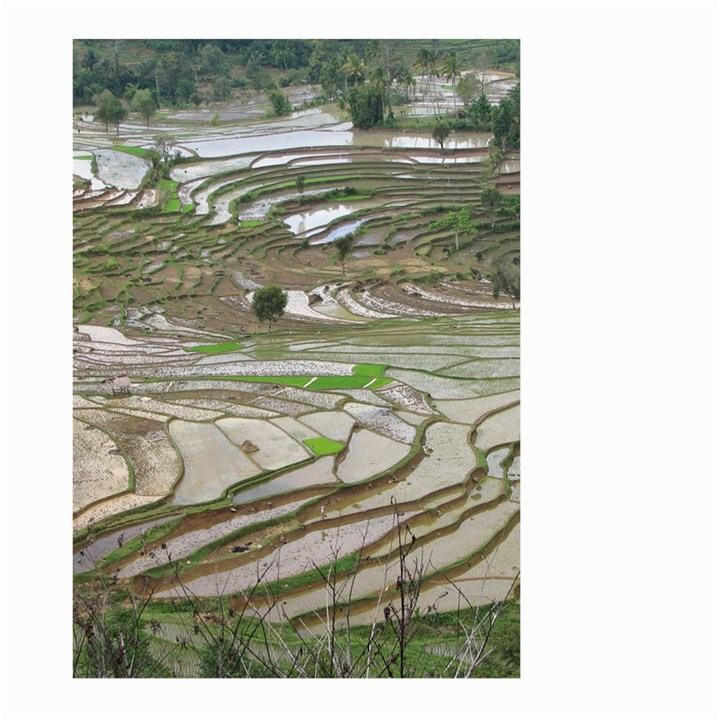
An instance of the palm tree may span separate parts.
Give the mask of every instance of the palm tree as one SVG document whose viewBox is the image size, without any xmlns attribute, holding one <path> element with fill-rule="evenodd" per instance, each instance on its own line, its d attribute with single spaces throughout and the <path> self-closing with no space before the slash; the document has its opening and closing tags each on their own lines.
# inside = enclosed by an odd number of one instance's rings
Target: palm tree
<svg viewBox="0 0 720 720">
<path fill-rule="evenodd" d="M 352 53 L 343 66 L 343 71 L 347 77 L 354 77 L 354 85 L 357 85 L 358 78 L 362 77 L 365 71 L 366 67 L 364 62 L 356 53 Z"/>
<path fill-rule="evenodd" d="M 432 51 L 426 48 L 420 48 L 417 53 L 416 57 L 415 66 L 421 71 L 423 80 L 424 80 L 425 74 L 429 69 L 431 62 Z"/>
<path fill-rule="evenodd" d="M 457 118 L 455 83 L 458 76 L 461 74 L 459 62 L 456 54 L 453 50 L 444 59 L 442 67 L 442 71 L 447 80 L 451 80 L 453 87 L 453 99 L 454 113 Z"/>
<path fill-rule="evenodd" d="M 384 67 L 376 67 L 373 71 L 371 77 L 372 83 L 377 87 L 380 92 L 383 112 L 383 119 L 385 118 L 386 94 L 389 95 L 388 90 L 388 79 Z"/>
</svg>

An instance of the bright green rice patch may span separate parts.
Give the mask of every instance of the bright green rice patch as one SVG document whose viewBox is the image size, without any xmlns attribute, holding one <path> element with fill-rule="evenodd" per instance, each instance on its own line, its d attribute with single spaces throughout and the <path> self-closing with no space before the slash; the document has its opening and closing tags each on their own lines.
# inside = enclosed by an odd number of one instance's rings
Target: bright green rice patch
<svg viewBox="0 0 720 720">
<path fill-rule="evenodd" d="M 316 455 L 321 456 L 334 454 L 340 451 L 343 447 L 342 443 L 322 437 L 317 437 L 315 438 L 310 438 L 303 441 L 306 446 Z"/>
<path fill-rule="evenodd" d="M 196 352 L 212 354 L 217 353 L 221 353 L 239 350 L 243 347 L 240 343 L 234 342 L 229 342 L 219 344 L 194 346 L 183 349 L 187 352 Z"/>
<path fill-rule="evenodd" d="M 315 390 L 332 389 L 361 389 L 371 382 L 372 378 L 358 375 L 350 376 L 320 376 L 309 385 L 307 389 Z"/>
<path fill-rule="evenodd" d="M 311 376 L 224 376 L 226 377 L 212 378 L 214 379 L 240 381 L 241 382 L 250 382 L 271 383 L 296 387 L 303 387 L 312 379 Z"/>
<path fill-rule="evenodd" d="M 178 212 L 180 209 L 180 202 L 178 197 L 172 199 L 167 203 L 163 207 L 163 212 L 165 213 L 174 212 Z"/>
<path fill-rule="evenodd" d="M 123 152 L 142 158 L 148 158 L 153 154 L 151 150 L 145 148 L 130 146 L 113 146 L 112 150 Z"/>
<path fill-rule="evenodd" d="M 162 179 L 157 182 L 157 187 L 160 189 L 165 189 L 171 191 L 175 191 L 180 183 L 167 179 Z"/>
<path fill-rule="evenodd" d="M 81 155 L 77 156 L 73 156 L 74 161 L 75 160 L 92 160 L 93 156 L 91 155 Z"/>
<path fill-rule="evenodd" d="M 379 377 L 383 377 L 386 367 L 385 365 L 377 364 L 356 364 L 353 369 L 353 374 L 364 376 L 368 378 Z"/>
</svg>

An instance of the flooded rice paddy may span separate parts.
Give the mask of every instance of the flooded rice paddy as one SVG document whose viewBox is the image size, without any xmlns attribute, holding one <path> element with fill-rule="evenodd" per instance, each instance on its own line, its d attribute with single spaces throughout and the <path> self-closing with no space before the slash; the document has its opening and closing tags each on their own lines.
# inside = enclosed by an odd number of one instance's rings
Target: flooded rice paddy
<svg viewBox="0 0 720 720">
<path fill-rule="evenodd" d="M 427 130 L 355 130 L 337 108 L 324 106 L 268 121 L 264 99 L 251 94 L 219 113 L 224 124 L 241 117 L 243 125 L 210 127 L 206 109 L 175 113 L 167 125 L 185 159 L 170 172 L 183 212 L 132 213 L 153 198 L 135 193 L 149 168 L 147 160 L 112 149 L 113 141 L 94 130 L 75 138 L 74 173 L 91 184 L 76 188 L 78 297 L 88 300 L 76 314 L 77 332 L 74 337 L 76 469 L 74 572 L 91 572 L 97 561 L 167 521 L 182 520 L 166 537 L 118 560 L 121 582 L 151 575 L 161 582 L 158 598 L 178 596 L 165 567 L 170 552 L 188 589 L 203 596 L 243 591 L 261 578 L 287 580 L 340 557 L 361 557 L 353 592 L 343 589 L 342 599 L 371 598 L 374 604 L 393 590 L 397 572 L 397 522 L 402 521 L 417 539 L 415 552 L 436 571 L 470 562 L 457 576 L 473 597 L 497 597 L 519 563 L 517 533 L 507 525 L 517 522 L 520 468 L 519 451 L 519 324 L 508 298 L 493 299 L 491 282 L 463 276 L 477 265 L 472 239 L 455 256 L 453 240 L 427 228 L 451 203 L 466 202 L 488 224 L 477 198 L 488 168 L 490 133 L 453 133 L 442 150 Z M 285 315 L 270 335 L 249 310 L 257 288 L 278 283 L 289 293 Z M 310 580 L 306 589 L 292 590 L 285 607 L 291 618 L 325 607 L 325 588 Z M 453 104 L 444 83 L 427 81 L 407 114 L 432 114 Z M 482 242 L 489 258 L 510 257 L 518 243 L 515 228 Z M 357 246 L 342 275 L 331 243 L 354 232 Z M 146 128 L 126 123 L 118 143 L 149 148 L 153 140 Z M 126 374 L 128 388 L 115 397 L 107 380 Z M 372 616 L 369 600 L 353 609 L 353 623 Z M 518 173 L 520 161 L 513 155 L 498 168 L 499 174 Z M 97 177 L 85 157 L 91 151 L 98 161 Z M 490 81 L 499 98 L 505 77 Z M 437 599 L 440 583 L 422 596 Z M 320 441 L 311 453 L 304 440 Z M 304 175 L 303 193 L 295 182 Z"/>
</svg>

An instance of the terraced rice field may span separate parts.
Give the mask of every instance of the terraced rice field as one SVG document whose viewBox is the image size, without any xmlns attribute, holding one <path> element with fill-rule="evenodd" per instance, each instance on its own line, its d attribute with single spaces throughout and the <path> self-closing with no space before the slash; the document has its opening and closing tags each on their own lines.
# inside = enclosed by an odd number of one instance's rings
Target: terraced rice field
<svg viewBox="0 0 720 720">
<path fill-rule="evenodd" d="M 74 192 L 74 565 L 79 584 L 116 571 L 119 586 L 166 600 L 189 592 L 208 598 L 220 593 L 233 608 L 255 583 L 280 582 L 286 616 L 312 626 L 327 606 L 327 591 L 318 570 L 337 560 L 352 583 L 343 586 L 337 601 L 348 605 L 352 623 L 373 622 L 394 597 L 398 566 L 398 528 L 426 577 L 421 603 L 454 609 L 460 588 L 476 604 L 503 599 L 515 585 L 519 562 L 520 395 L 519 304 L 506 293 L 494 298 L 489 273 L 499 264 L 509 270 L 519 263 L 519 155 L 508 152 L 500 164 L 492 162 L 488 133 L 454 133 L 442 151 L 426 130 L 355 130 L 336 105 L 329 105 L 279 120 L 258 120 L 255 113 L 217 127 L 199 123 L 193 110 L 175 113 L 176 145 L 184 157 L 169 175 L 179 208 L 160 207 L 140 185 L 148 166 L 144 159 L 111 149 L 99 128 L 82 133 L 75 150 L 96 155 L 98 172 L 77 164 L 89 183 Z M 274 283 L 289 293 L 288 309 L 270 333 L 252 314 L 253 292 Z M 477 231 L 458 238 L 432 224 L 457 207 L 471 208 Z M 410 116 L 422 117 L 429 107 L 449 107 L 447 90 L 423 78 L 425 100 L 414 102 Z M 127 125 L 122 144 L 149 148 L 153 138 L 142 126 Z M 354 252 L 341 268 L 333 240 L 353 231 Z M 503 200 L 492 210 L 479 199 L 488 187 L 499 188 Z M 159 631 L 152 647 L 159 653 L 167 640 Z"/>
</svg>

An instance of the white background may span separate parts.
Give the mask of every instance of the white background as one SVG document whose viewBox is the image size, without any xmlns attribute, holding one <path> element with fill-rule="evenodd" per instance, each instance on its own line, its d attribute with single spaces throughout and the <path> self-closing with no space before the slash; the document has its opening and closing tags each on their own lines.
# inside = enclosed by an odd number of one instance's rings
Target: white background
<svg viewBox="0 0 720 720">
<path fill-rule="evenodd" d="M 718 716 L 718 12 L 715 2 L 429 3 L 354 2 L 232 3 L 124 2 L 3 3 L 2 28 L 2 664 L 3 718 L 488 718 L 704 718 Z M 70 667 L 71 549 L 71 80 L 72 38 L 159 37 L 521 37 L 522 47 L 523 147 L 522 155 L 523 415 L 522 679 L 497 681 L 315 682 L 237 681 L 73 681 Z"/>
</svg>

